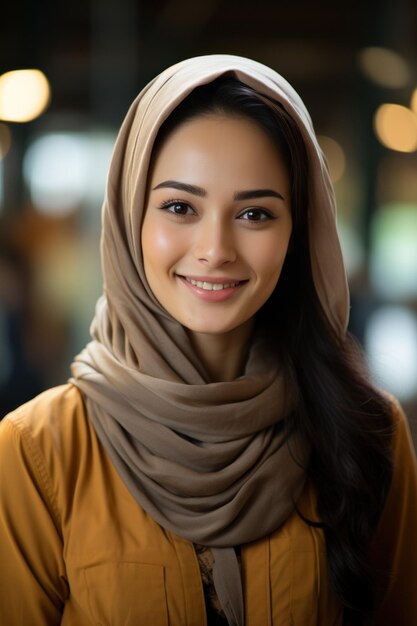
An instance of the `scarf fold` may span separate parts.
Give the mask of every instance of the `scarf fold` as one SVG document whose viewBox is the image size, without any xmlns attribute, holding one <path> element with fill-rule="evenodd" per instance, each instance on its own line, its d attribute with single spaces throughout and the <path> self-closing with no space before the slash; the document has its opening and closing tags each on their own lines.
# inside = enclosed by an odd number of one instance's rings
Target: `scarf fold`
<svg viewBox="0 0 417 626">
<path fill-rule="evenodd" d="M 344 334 L 347 321 L 348 297 L 342 259 L 336 230 L 334 197 L 325 162 L 317 143 L 307 111 L 293 88 L 271 69 L 248 59 L 225 55 L 212 55 L 184 61 L 168 69 L 146 86 L 131 106 L 115 144 L 103 209 L 102 254 L 104 293 L 97 305 L 91 341 L 72 364 L 73 381 L 85 396 L 88 413 L 98 436 L 129 491 L 145 511 L 164 528 L 191 541 L 212 547 L 215 560 L 213 575 L 219 600 L 230 624 L 244 625 L 243 593 L 234 546 L 254 541 L 275 531 L 293 511 L 304 484 L 310 450 L 294 435 L 288 438 L 285 423 L 297 404 L 296 392 L 262 337 L 254 337 L 243 376 L 230 383 L 212 383 L 193 349 L 186 330 L 161 307 L 151 291 L 145 277 L 140 242 L 148 167 L 154 139 L 161 124 L 173 109 L 195 87 L 230 71 L 244 83 L 281 102 L 301 127 L 310 163 L 310 236 L 314 284 L 324 310 L 337 333 Z"/>
<path fill-rule="evenodd" d="M 73 366 L 76 384 L 85 394 L 89 414 L 100 439 L 130 491 L 147 512 L 164 527 L 195 542 L 211 546 L 223 547 L 241 544 L 257 539 L 273 531 L 288 517 L 303 486 L 307 449 L 295 437 L 287 438 L 283 421 L 295 406 L 295 400 L 290 387 L 277 366 L 273 367 L 265 345 L 263 359 L 261 341 L 254 341 L 246 370 L 242 377 L 230 383 L 204 383 L 192 385 L 159 379 L 115 362 L 102 346 L 97 349 L 98 361 L 92 361 L 91 352 L 96 346 L 91 343 L 77 358 Z M 271 506 L 274 514 L 265 514 Z"/>
<path fill-rule="evenodd" d="M 239 565 L 234 548 L 228 548 L 220 550 L 216 548 L 213 551 L 214 562 L 213 569 L 213 580 L 218 598 L 229 625 L 232 626 L 240 626 L 244 624 L 244 604 L 240 574 Z"/>
</svg>

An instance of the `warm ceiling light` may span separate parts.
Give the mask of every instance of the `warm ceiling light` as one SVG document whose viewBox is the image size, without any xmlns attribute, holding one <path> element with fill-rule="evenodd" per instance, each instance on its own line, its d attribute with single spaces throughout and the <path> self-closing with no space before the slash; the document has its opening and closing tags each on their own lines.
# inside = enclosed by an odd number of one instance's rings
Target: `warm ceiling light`
<svg viewBox="0 0 417 626">
<path fill-rule="evenodd" d="M 10 71 L 0 76 L 0 119 L 15 122 L 27 122 L 32 120 L 39 116 L 45 109 L 49 101 L 50 95 L 50 87 L 47 79 L 41 71 L 33 69 Z"/>
<path fill-rule="evenodd" d="M 402 152 L 414 152 L 417 148 L 417 115 L 408 108 L 400 105 L 392 104 L 383 104 L 377 110 L 374 119 L 374 125 L 377 136 L 381 143 L 390 149 Z"/>
<path fill-rule="evenodd" d="M 369 47 L 361 50 L 358 55 L 358 61 L 361 68 L 365 75 L 376 83 L 382 86 L 392 88 L 398 88 L 406 86 L 410 80 L 410 70 L 408 64 L 404 58 L 394 51 L 380 47 Z"/>
</svg>

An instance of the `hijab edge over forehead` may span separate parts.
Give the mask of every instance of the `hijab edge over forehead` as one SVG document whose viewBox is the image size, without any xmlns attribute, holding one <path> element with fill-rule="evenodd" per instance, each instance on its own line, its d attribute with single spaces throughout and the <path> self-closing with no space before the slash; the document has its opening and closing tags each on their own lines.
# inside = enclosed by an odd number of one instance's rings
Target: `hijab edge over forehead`
<svg viewBox="0 0 417 626">
<path fill-rule="evenodd" d="M 284 78 L 270 68 L 250 59 L 231 55 L 207 55 L 183 61 L 165 70 L 143 89 L 131 106 L 116 141 L 108 179 L 108 193 L 117 188 L 123 204 L 123 215 L 114 215 L 114 211 L 121 211 L 120 202 L 105 201 L 103 216 L 103 242 L 106 242 L 106 232 L 111 224 L 123 220 L 122 229 L 125 243 L 136 266 L 136 270 L 148 294 L 157 306 L 147 283 L 143 268 L 140 240 L 149 165 L 155 138 L 163 122 L 178 105 L 195 87 L 211 82 L 220 76 L 229 73 L 259 92 L 280 102 L 298 125 L 304 140 L 309 162 L 308 192 L 309 198 L 309 232 L 312 272 L 315 287 L 323 309 L 331 325 L 339 336 L 344 336 L 348 322 L 349 298 L 347 282 L 336 224 L 336 206 L 333 188 L 326 163 L 316 138 L 310 116 L 298 94 Z M 106 262 L 103 258 L 104 279 L 106 283 Z"/>
</svg>

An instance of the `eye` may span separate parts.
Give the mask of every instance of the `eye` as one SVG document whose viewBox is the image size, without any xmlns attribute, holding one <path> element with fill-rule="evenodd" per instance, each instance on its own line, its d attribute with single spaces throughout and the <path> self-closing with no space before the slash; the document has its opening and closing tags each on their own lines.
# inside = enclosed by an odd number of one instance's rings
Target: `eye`
<svg viewBox="0 0 417 626">
<path fill-rule="evenodd" d="M 259 208 L 251 208 L 247 209 L 240 214 L 237 218 L 252 222 L 257 222 L 269 220 L 274 219 L 274 216 L 268 211 L 264 209 Z"/>
<path fill-rule="evenodd" d="M 195 212 L 193 208 L 188 204 L 186 202 L 173 200 L 168 200 L 161 204 L 160 209 L 163 209 L 172 214 L 179 216 L 193 215 Z"/>
</svg>

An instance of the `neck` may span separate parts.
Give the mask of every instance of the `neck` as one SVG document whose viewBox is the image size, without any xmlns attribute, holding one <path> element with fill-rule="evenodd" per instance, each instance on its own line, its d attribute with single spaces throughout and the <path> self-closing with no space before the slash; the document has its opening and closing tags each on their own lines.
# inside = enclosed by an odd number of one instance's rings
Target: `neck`
<svg viewBox="0 0 417 626">
<path fill-rule="evenodd" d="M 233 380 L 243 374 L 253 326 L 252 322 L 243 325 L 227 333 L 220 335 L 190 332 L 190 336 L 191 342 L 198 356 L 203 363 L 210 377 L 211 382 L 228 382 Z"/>
</svg>

